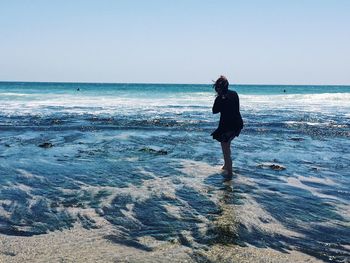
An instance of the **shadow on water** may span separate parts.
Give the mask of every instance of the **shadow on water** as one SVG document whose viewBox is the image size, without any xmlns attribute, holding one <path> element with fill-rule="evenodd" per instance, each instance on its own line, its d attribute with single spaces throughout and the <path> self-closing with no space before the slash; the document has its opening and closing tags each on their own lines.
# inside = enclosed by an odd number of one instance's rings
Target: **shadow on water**
<svg viewBox="0 0 350 263">
<path fill-rule="evenodd" d="M 109 235 L 104 238 L 116 243 L 147 251 L 152 250 L 152 245 L 143 244 L 140 240 L 145 237 L 150 237 L 156 240 L 175 242 L 193 248 L 201 247 L 219 242 L 229 242 L 223 240 L 222 235 L 226 230 L 216 224 L 212 225 L 223 212 L 221 206 L 210 199 L 206 193 L 195 187 L 181 183 L 181 179 L 175 178 L 167 179 L 173 182 L 173 195 L 163 192 L 150 191 L 136 195 L 128 191 L 115 195 L 111 202 L 106 205 L 102 202 L 113 195 L 109 190 L 104 189 L 91 192 L 81 187 L 89 185 L 96 186 L 105 183 L 104 178 L 95 177 L 93 184 L 90 178 L 73 173 L 69 176 L 62 173 L 50 174 L 48 167 L 46 171 L 41 170 L 40 165 L 32 170 L 12 170 L 14 176 L 5 176 L 1 179 L 3 184 L 0 190 L 1 207 L 0 205 L 0 233 L 10 235 L 30 236 L 73 227 L 75 222 L 79 222 L 84 228 L 89 229 L 97 227 L 93 218 L 81 213 L 76 215 L 68 213 L 70 208 L 80 208 L 82 212 L 86 208 L 95 208 L 97 214 L 103 217 L 114 226 L 118 234 Z M 115 178 L 116 182 L 110 182 L 111 187 L 123 177 L 126 185 L 142 186 L 138 178 L 141 177 L 143 182 L 153 179 L 148 175 L 143 176 L 139 175 L 134 177 L 130 173 L 126 176 L 122 173 Z M 168 174 L 175 174 L 179 177 L 187 177 L 188 175 L 170 167 L 166 170 Z M 144 169 L 148 168 L 142 163 L 138 164 Z M 226 198 L 233 200 L 229 196 L 232 190 L 228 190 L 229 194 Z M 133 164 L 133 169 L 137 170 L 137 165 Z M 166 178 L 166 173 L 158 173 Z M 47 174 L 40 177 L 36 174 Z M 16 177 L 16 183 L 12 182 Z"/>
<path fill-rule="evenodd" d="M 186 246 L 193 247 L 193 244 L 207 244 L 210 240 L 205 232 L 201 231 L 201 226 L 204 226 L 209 220 L 213 220 L 220 212 L 218 206 L 204 195 L 191 187 L 183 186 L 175 191 L 175 198 L 170 198 L 164 194 L 158 195 L 155 194 L 144 200 L 136 200 L 130 195 L 117 196 L 112 202 L 110 206 L 103 208 L 106 219 L 121 230 L 124 234 L 120 236 L 107 237 L 115 242 L 139 248 L 145 249 L 145 246 L 135 241 L 141 237 L 150 236 L 161 241 L 171 241 L 179 243 Z M 172 213 L 167 210 L 169 206 L 178 213 Z"/>
<path fill-rule="evenodd" d="M 286 229 L 289 231 L 293 231 L 296 235 L 291 234 L 273 233 L 264 230 L 264 224 L 269 222 L 262 218 L 257 222 L 253 222 L 253 226 L 247 227 L 244 222 L 238 222 L 237 227 L 237 237 L 233 242 L 242 246 L 251 245 L 261 248 L 270 248 L 287 254 L 291 250 L 297 250 L 322 260 L 332 262 L 347 262 L 350 258 L 350 249 L 346 248 L 350 245 L 350 229 L 347 219 L 340 215 L 336 207 L 332 202 L 333 200 L 326 197 L 320 197 L 307 190 L 289 185 L 279 178 L 279 172 L 264 172 L 271 174 L 268 176 L 260 172 L 256 172 L 252 177 L 261 178 L 265 180 L 255 180 L 256 185 L 254 187 L 241 184 L 235 185 L 236 193 L 232 195 L 235 200 L 232 204 L 237 204 L 240 193 L 244 193 L 249 192 L 249 196 L 254 198 L 257 203 L 262 208 Z M 242 175 L 248 177 L 247 171 L 242 170 Z M 226 204 L 231 203 L 231 199 L 225 199 Z M 269 177 L 269 183 L 264 179 Z M 209 183 L 212 183 L 211 178 Z"/>
<path fill-rule="evenodd" d="M 111 192 L 104 189 L 93 193 L 80 188 L 84 178 L 78 176 L 76 181 L 63 177 L 44 177 L 35 176 L 17 175 L 17 187 L 11 187 L 10 178 L 5 176 L 0 179 L 4 186 L 0 191 L 1 202 L 0 229 L 1 234 L 29 236 L 72 227 L 75 222 L 80 222 L 82 226 L 88 229 L 96 227 L 94 219 L 82 214 L 75 216 L 68 213 L 66 209 L 71 207 L 86 208 L 93 208 L 116 228 L 118 234 L 112 234 L 105 237 L 109 241 L 147 251 L 152 251 L 152 245 L 140 241 L 145 237 L 151 237 L 156 240 L 175 242 L 194 249 L 215 244 L 236 244 L 242 246 L 251 245 L 262 248 L 270 248 L 286 253 L 290 250 L 298 250 L 326 261 L 341 262 L 350 256 L 350 251 L 343 246 L 349 244 L 350 229 L 342 224 L 327 224 L 327 222 L 341 222 L 345 220 L 327 200 L 313 195 L 308 191 L 288 185 L 280 181 L 280 187 L 269 187 L 275 192 L 267 194 L 258 190 L 267 188 L 265 181 L 256 181 L 256 185 L 235 182 L 236 176 L 230 181 L 223 178 L 221 174 L 212 174 L 203 180 L 204 185 L 211 186 L 205 191 L 189 185 L 175 183 L 174 194 L 170 195 L 165 192 L 152 192 L 147 195 L 135 195 L 125 192 L 116 195 L 109 205 L 103 205 L 103 200 L 111 196 Z M 235 208 L 244 204 L 246 193 L 253 197 L 260 206 L 287 229 L 295 232 L 299 236 L 277 233 L 271 233 L 263 230 L 264 219 L 249 227 L 237 220 Z M 168 167 L 168 173 L 172 174 L 177 173 L 178 177 L 187 175 Z M 125 181 L 139 185 L 137 177 L 135 182 L 125 176 Z M 19 185 L 30 187 L 32 191 L 21 190 Z M 239 174 L 244 177 L 249 171 L 242 169 Z M 148 175 L 141 180 L 152 180 Z M 214 201 L 209 196 L 216 196 L 218 201 Z M 33 195 L 40 196 L 34 202 Z M 95 180 L 94 185 L 99 185 Z M 256 177 L 262 176 L 257 173 Z"/>
<path fill-rule="evenodd" d="M 214 162 L 205 150 L 201 155 L 193 155 L 194 150 L 187 152 L 185 146 L 180 146 L 175 153 L 169 151 L 167 156 L 140 151 L 140 139 L 129 137 L 128 143 L 116 140 L 97 143 L 76 143 L 81 137 L 67 137 L 74 146 L 72 151 L 67 144 L 67 153 L 59 155 L 59 149 L 51 154 L 45 151 L 44 161 L 38 161 L 35 166 L 25 158 L 20 161 L 14 160 L 0 170 L 0 234 L 30 236 L 73 227 L 76 222 L 88 229 L 97 227 L 95 220 L 82 213 L 75 215 L 69 213 L 69 208 L 95 209 L 97 215 L 102 217 L 112 224 L 117 232 L 104 237 L 113 242 L 145 251 L 152 251 L 152 245 L 142 240 L 150 237 L 155 240 L 175 242 L 194 249 L 210 246 L 214 244 L 236 244 L 242 246 L 251 245 L 262 248 L 270 248 L 286 253 L 290 250 L 298 250 L 326 261 L 341 262 L 350 257 L 350 251 L 343 246 L 350 244 L 350 229 L 346 223 L 346 219 L 340 215 L 330 200 L 312 194 L 307 190 L 289 185 L 282 179 L 283 172 L 256 170 L 244 168 L 237 172 L 240 177 L 252 178 L 256 184 L 235 183 L 237 176 L 228 182 L 219 174 L 211 174 L 198 183 L 187 183 L 190 176 L 180 170 L 179 160 L 191 157 L 195 160 L 199 159 L 210 166 Z M 296 233 L 296 236 L 264 231 L 264 219 L 248 227 L 246 223 L 238 221 L 235 208 L 244 207 L 247 195 L 255 200 L 259 206 L 287 229 Z M 171 189 L 154 190 L 146 183 L 159 180 L 168 182 Z M 165 144 L 175 148 L 178 139 L 167 138 Z M 124 189 L 124 191 L 111 192 L 111 188 Z M 105 205 L 104 201 L 111 198 L 111 202 Z M 152 137 L 148 142 L 153 144 Z M 128 157 L 133 161 L 125 161 Z M 133 193 L 138 190 L 145 192 Z"/>
<path fill-rule="evenodd" d="M 240 242 L 245 243 L 259 247 L 267 247 L 284 252 L 294 249 L 298 250 L 310 255 L 326 261 L 336 261 L 343 262 L 346 258 L 350 259 L 350 250 L 344 247 L 350 244 L 350 228 L 344 224 L 338 223 L 329 224 L 332 222 L 344 222 L 345 220 L 336 210 L 334 206 L 329 204 L 326 200 L 311 195 L 309 191 L 304 190 L 290 186 L 285 187 L 289 194 L 283 194 L 277 193 L 275 194 L 255 196 L 255 200 L 270 214 L 287 229 L 292 231 L 298 234 L 298 236 L 294 236 L 272 233 L 268 233 L 261 228 L 255 227 L 249 229 L 243 224 L 239 224 Z"/>
</svg>

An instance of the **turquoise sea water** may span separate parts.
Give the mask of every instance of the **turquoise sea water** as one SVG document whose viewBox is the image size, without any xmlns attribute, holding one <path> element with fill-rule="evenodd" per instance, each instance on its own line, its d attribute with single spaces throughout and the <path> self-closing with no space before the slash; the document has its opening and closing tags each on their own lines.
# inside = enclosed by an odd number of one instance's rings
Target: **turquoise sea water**
<svg viewBox="0 0 350 263">
<path fill-rule="evenodd" d="M 152 249 L 141 241 L 147 236 L 164 241 L 178 240 L 183 245 L 194 249 L 225 243 L 248 245 L 285 251 L 295 249 L 326 261 L 343 262 L 350 258 L 350 190 L 350 86 L 299 86 L 235 85 L 231 86 L 240 96 L 241 110 L 245 126 L 240 136 L 233 141 L 232 150 L 235 178 L 227 183 L 220 173 L 222 158 L 219 144 L 210 138 L 210 133 L 216 128 L 219 116 L 210 114 L 215 94 L 210 85 L 125 84 L 41 83 L 0 82 L 0 233 L 6 235 L 20 235 L 29 236 L 70 228 L 77 222 L 87 228 L 95 228 L 96 218 L 86 215 L 85 211 L 92 209 L 124 235 L 116 237 L 105 237 L 116 243 L 147 250 Z M 228 212 L 232 215 L 233 229 L 218 227 L 218 223 Z M 280 171 L 272 169 L 273 164 L 286 168 Z"/>
</svg>

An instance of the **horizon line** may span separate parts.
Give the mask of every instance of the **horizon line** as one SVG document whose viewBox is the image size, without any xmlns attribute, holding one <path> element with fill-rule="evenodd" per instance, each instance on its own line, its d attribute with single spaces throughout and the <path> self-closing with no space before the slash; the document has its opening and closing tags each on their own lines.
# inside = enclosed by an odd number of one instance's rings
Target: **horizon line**
<svg viewBox="0 0 350 263">
<path fill-rule="evenodd" d="M 124 84 L 128 85 L 132 84 L 141 85 L 196 85 L 212 85 L 214 84 L 206 83 L 175 83 L 147 82 L 97 82 L 75 81 L 77 82 L 71 81 L 27 81 L 7 80 L 0 80 L 0 83 L 33 83 L 50 84 L 48 83 L 57 84 L 111 84 L 109 85 L 118 84 Z M 231 84 L 231 83 L 228 85 L 233 86 L 255 86 L 253 85 L 260 86 L 350 86 L 350 84 L 277 84 L 255 83 L 237 83 Z"/>
</svg>

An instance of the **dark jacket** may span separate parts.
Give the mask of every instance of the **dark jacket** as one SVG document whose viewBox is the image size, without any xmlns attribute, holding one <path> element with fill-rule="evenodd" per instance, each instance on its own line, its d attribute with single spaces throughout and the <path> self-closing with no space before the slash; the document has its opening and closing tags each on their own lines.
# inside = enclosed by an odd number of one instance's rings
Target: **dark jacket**
<svg viewBox="0 0 350 263">
<path fill-rule="evenodd" d="M 213 114 L 220 113 L 220 119 L 218 128 L 212 134 L 214 138 L 220 141 L 222 140 L 217 139 L 223 134 L 232 132 L 235 136 L 239 136 L 240 132 L 243 127 L 243 121 L 240 112 L 239 98 L 237 92 L 228 90 L 228 92 L 223 96 L 217 96 L 214 103 L 212 110 Z"/>
</svg>

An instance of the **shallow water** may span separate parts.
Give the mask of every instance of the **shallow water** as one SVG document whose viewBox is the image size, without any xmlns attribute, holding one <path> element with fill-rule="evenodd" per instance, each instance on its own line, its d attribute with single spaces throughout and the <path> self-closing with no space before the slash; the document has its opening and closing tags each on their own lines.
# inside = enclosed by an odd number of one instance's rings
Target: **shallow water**
<svg viewBox="0 0 350 263">
<path fill-rule="evenodd" d="M 161 241 L 177 242 L 193 250 L 210 248 L 215 245 L 236 244 L 240 246 L 252 245 L 261 248 L 270 248 L 281 251 L 297 250 L 325 261 L 342 262 L 350 258 L 350 191 L 350 150 L 350 87 L 300 86 L 233 86 L 240 94 L 242 114 L 246 125 L 240 136 L 234 140 L 232 148 L 235 176 L 232 181 L 225 181 L 220 172 L 222 158 L 219 145 L 208 136 L 217 126 L 218 116 L 210 114 L 214 96 L 211 87 L 203 85 L 96 84 L 0 83 L 0 232 L 4 235 L 29 236 L 70 228 L 77 223 L 88 229 L 98 228 L 98 218 L 106 220 L 119 234 L 104 236 L 112 242 L 146 251 L 154 249 L 144 239 L 148 237 Z M 280 172 L 270 168 L 272 164 L 285 167 Z M 51 143 L 52 147 L 38 147 L 44 143 Z M 95 210 L 93 215 L 85 211 Z"/>
</svg>

